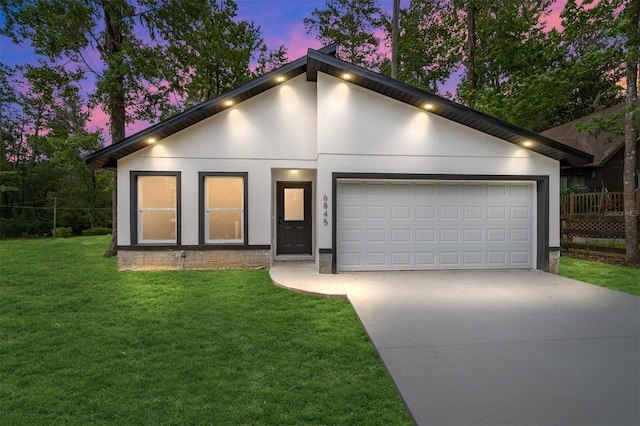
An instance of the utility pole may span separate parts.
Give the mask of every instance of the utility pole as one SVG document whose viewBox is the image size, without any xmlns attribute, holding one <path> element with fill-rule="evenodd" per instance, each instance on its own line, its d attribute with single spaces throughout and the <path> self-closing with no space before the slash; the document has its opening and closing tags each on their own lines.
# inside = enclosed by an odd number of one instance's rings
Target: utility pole
<svg viewBox="0 0 640 426">
<path fill-rule="evenodd" d="M 394 0 L 393 3 L 392 26 L 392 44 L 391 48 L 392 52 L 391 65 L 391 78 L 397 79 L 398 63 L 398 51 L 399 29 L 399 18 L 400 0 Z"/>
<path fill-rule="evenodd" d="M 53 236 L 54 240 L 56 238 L 57 218 L 57 196 L 54 195 L 54 207 L 53 226 Z"/>
</svg>

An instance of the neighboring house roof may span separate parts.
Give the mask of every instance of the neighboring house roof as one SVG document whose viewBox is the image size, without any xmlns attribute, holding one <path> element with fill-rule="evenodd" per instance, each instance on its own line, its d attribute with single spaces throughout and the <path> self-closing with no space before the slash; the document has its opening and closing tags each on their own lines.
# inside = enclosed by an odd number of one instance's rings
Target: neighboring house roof
<svg viewBox="0 0 640 426">
<path fill-rule="evenodd" d="M 147 139 L 152 137 L 158 140 L 167 137 L 220 112 L 228 108 L 224 102 L 231 101 L 236 104 L 266 91 L 279 84 L 276 78 L 281 76 L 288 80 L 305 72 L 308 81 L 317 81 L 318 71 L 340 78 L 347 72 L 352 76 L 349 82 L 418 108 L 424 108 L 427 103 L 431 105 L 429 112 L 463 125 L 518 145 L 528 141 L 533 145 L 527 148 L 560 161 L 565 165 L 577 166 L 594 161 L 592 155 L 581 150 L 474 110 L 451 101 L 374 72 L 340 60 L 335 57 L 336 45 L 331 45 L 318 50 L 309 49 L 307 55 L 268 73 L 254 79 L 226 93 L 149 127 L 119 142 L 106 147 L 85 157 L 87 164 L 97 167 L 116 168 L 118 160 L 147 146 Z"/>
<path fill-rule="evenodd" d="M 594 118 L 602 117 L 607 115 L 621 113 L 624 107 L 624 104 L 617 105 L 541 132 L 542 135 L 560 142 L 564 144 L 588 153 L 593 155 L 593 162 L 584 166 L 589 167 L 602 166 L 618 152 L 624 147 L 624 135 L 617 135 L 609 132 L 599 131 L 580 132 L 575 125 L 579 123 L 587 124 Z"/>
</svg>

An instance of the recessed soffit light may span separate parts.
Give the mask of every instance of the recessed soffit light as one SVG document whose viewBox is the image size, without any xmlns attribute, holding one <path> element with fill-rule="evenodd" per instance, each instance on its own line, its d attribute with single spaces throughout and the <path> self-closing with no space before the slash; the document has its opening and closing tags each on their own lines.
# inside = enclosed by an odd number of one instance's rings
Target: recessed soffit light
<svg viewBox="0 0 640 426">
<path fill-rule="evenodd" d="M 279 76 L 276 79 L 275 78 L 276 82 L 280 83 L 285 81 L 285 77 L 283 76 Z"/>
<path fill-rule="evenodd" d="M 530 141 L 524 141 L 522 145 L 525 147 L 529 148 L 533 146 L 533 143 Z"/>
<path fill-rule="evenodd" d="M 157 140 L 157 139 L 153 137 L 149 137 L 151 138 L 146 139 L 146 141 L 148 144 L 152 144 L 156 142 Z"/>
<path fill-rule="evenodd" d="M 232 106 L 234 104 L 232 100 L 228 100 L 224 102 L 224 105 L 227 106 Z"/>
<path fill-rule="evenodd" d="M 434 107 L 434 105 L 430 103 L 425 103 L 427 104 L 424 104 L 423 108 L 427 110 L 432 110 Z"/>
<path fill-rule="evenodd" d="M 348 73 L 343 73 L 342 76 L 342 78 L 346 80 L 350 80 L 352 77 L 352 75 Z"/>
</svg>

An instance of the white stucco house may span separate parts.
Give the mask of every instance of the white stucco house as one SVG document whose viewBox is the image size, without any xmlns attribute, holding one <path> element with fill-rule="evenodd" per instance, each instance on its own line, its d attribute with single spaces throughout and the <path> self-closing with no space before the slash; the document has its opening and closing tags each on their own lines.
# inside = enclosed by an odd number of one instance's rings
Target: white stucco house
<svg viewBox="0 0 640 426">
<path fill-rule="evenodd" d="M 277 259 L 314 259 L 320 272 L 395 270 L 532 268 L 554 271 L 559 255 L 559 177 L 561 164 L 575 166 L 593 161 L 589 154 L 384 76 L 336 59 L 334 46 L 309 51 L 306 56 L 88 156 L 87 164 L 118 170 L 118 253 L 120 269 L 191 269 L 245 267 L 269 267 Z"/>
</svg>

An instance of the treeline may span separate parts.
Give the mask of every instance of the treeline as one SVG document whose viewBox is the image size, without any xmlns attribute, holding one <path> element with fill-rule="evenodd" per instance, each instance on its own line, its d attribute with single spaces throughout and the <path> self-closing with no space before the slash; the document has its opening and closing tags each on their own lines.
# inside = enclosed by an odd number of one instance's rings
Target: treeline
<svg viewBox="0 0 640 426">
<path fill-rule="evenodd" d="M 82 156 L 102 146 L 100 132 L 87 132 L 86 125 L 88 114 L 79 91 L 79 75 L 68 71 L 61 67 L 33 66 L 27 65 L 21 68 L 21 79 L 18 85 L 15 79 L 15 70 L 0 66 L 0 85 L 2 118 L 0 123 L 2 142 L 0 156 L 0 238 L 40 235 L 51 235 L 54 224 L 59 227 L 70 227 L 77 233 L 90 228 L 110 226 L 111 212 L 111 198 L 107 190 L 113 178 L 109 172 L 86 167 L 83 161 Z M 25 86 L 28 90 L 21 91 Z"/>
<path fill-rule="evenodd" d="M 271 51 L 262 40 L 260 28 L 251 22 L 237 19 L 237 5 L 231 0 L 134 0 L 58 0 L 26 1 L 0 0 L 3 22 L 0 34 L 15 42 L 31 45 L 38 56 L 38 64 L 26 64 L 11 68 L 4 65 L 0 67 L 1 150 L 0 155 L 0 238 L 51 234 L 55 214 L 57 227 L 71 227 L 76 234 L 88 228 L 111 226 L 111 192 L 116 186 L 115 173 L 85 167 L 83 156 L 109 143 L 124 139 L 126 125 L 140 120 L 153 122 L 216 96 L 256 76 L 287 62 L 286 51 L 282 46 Z M 87 130 L 89 116 L 100 110 L 108 116 L 108 132 Z"/>
<path fill-rule="evenodd" d="M 0 139 L 0 238 L 51 233 L 55 203 L 58 225 L 72 227 L 76 233 L 91 227 L 109 226 L 111 195 L 116 183 L 112 172 L 86 168 L 82 156 L 109 143 L 124 140 L 126 124 L 142 120 L 151 123 L 214 97 L 288 61 L 285 46 L 271 49 L 264 43 L 259 25 L 237 18 L 238 6 L 233 0 L 47 0 L 32 1 L 0 0 L 4 18 L 0 34 L 17 43 L 28 43 L 38 55 L 38 63 L 13 67 L 0 66 Z M 565 1 L 557 28 L 545 24 L 557 0 L 413 0 L 403 2 L 399 14 L 398 79 L 537 132 L 624 101 L 625 60 L 638 43 L 628 36 L 630 27 L 637 24 L 629 15 L 635 0 Z M 390 75 L 391 17 L 376 0 L 327 0 L 323 8 L 314 10 L 303 22 L 307 31 L 325 44 L 337 43 L 341 59 Z M 108 118 L 108 132 L 87 130 L 88 118 L 101 109 Z M 446 82 L 457 81 L 456 90 L 446 91 Z"/>
<path fill-rule="evenodd" d="M 575 1 L 537 0 L 412 0 L 401 3 L 399 13 L 398 68 L 397 79 L 534 131 L 541 131 L 622 102 L 624 98 L 623 80 L 625 69 L 625 54 L 628 50 L 628 30 L 632 23 L 630 0 Z M 390 75 L 390 50 L 392 26 L 391 15 L 383 11 L 377 0 L 327 0 L 325 9 L 316 9 L 304 22 L 308 32 L 324 42 L 337 42 L 341 59 Z M 553 27 L 546 22 L 554 9 L 563 4 L 558 25 Z M 460 82 L 449 94 L 444 85 L 452 79 Z"/>
</svg>

